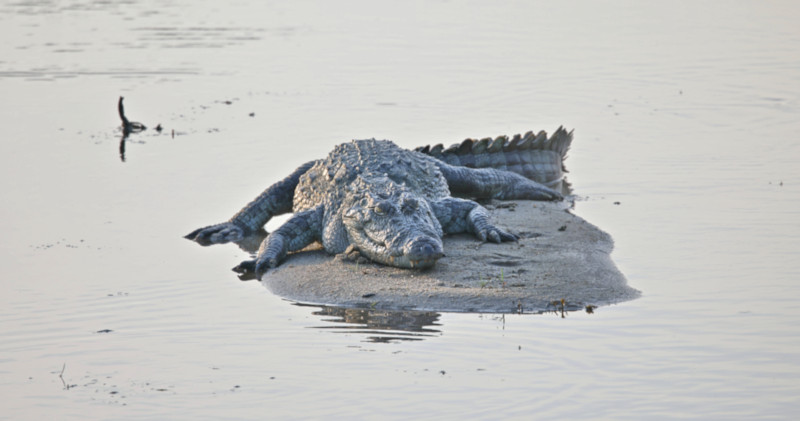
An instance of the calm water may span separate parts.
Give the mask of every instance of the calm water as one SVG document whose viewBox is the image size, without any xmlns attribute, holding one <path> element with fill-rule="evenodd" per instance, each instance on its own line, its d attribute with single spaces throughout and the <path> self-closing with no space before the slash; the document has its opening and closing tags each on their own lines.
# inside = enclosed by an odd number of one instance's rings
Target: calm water
<svg viewBox="0 0 800 421">
<path fill-rule="evenodd" d="M 292 2 L 130 2 L 24 1 L 0 3 L 0 105 L 2 185 L 0 275 L 0 419 L 120 419 L 409 418 L 790 419 L 800 410 L 800 271 L 795 259 L 800 247 L 800 34 L 796 2 L 684 2 L 634 6 L 624 2 L 570 2 L 530 5 L 526 2 Z M 324 156 L 334 144 L 353 138 L 389 138 L 406 147 L 539 129 L 551 131 L 563 123 L 577 133 L 568 162 L 579 215 L 610 233 L 616 240 L 614 259 L 643 298 L 587 313 L 528 315 L 388 313 L 302 306 L 279 299 L 256 282 L 239 282 L 229 268 L 247 256 L 234 246 L 200 248 L 180 237 L 198 226 L 225 220 L 264 188 L 308 160 Z M 115 101 L 123 95 L 128 116 L 152 128 L 125 141 L 122 156 Z"/>
</svg>

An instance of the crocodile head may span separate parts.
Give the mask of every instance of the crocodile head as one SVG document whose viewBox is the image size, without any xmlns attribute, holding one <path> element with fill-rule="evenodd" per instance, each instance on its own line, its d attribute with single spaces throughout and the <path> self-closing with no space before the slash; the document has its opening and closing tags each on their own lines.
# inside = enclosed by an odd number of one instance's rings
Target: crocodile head
<svg viewBox="0 0 800 421">
<path fill-rule="evenodd" d="M 361 196 L 355 201 L 351 201 L 352 205 L 342 213 L 342 219 L 351 244 L 367 257 L 376 262 L 402 268 L 431 268 L 443 254 L 442 238 L 443 234 L 441 226 L 426 199 L 396 184 L 390 183 L 392 187 L 379 193 L 364 190 L 350 192 L 354 195 Z M 385 183 L 377 183 L 385 187 Z"/>
</svg>

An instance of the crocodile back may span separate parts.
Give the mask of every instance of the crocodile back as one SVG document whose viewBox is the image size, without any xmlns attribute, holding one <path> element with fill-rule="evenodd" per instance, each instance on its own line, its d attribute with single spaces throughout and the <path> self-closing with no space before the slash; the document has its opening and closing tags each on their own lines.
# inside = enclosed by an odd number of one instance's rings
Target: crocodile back
<svg viewBox="0 0 800 421">
<path fill-rule="evenodd" d="M 300 178 L 294 197 L 294 211 L 312 208 L 321 202 L 331 209 L 341 206 L 347 196 L 363 194 L 368 193 L 351 190 L 357 177 L 383 176 L 426 199 L 436 199 L 449 196 L 450 192 L 446 181 L 432 158 L 399 147 L 391 141 L 385 140 L 366 139 L 354 141 L 338 145 L 325 159 L 319 161 Z M 389 192 L 374 191 L 369 193 L 377 194 Z"/>
</svg>

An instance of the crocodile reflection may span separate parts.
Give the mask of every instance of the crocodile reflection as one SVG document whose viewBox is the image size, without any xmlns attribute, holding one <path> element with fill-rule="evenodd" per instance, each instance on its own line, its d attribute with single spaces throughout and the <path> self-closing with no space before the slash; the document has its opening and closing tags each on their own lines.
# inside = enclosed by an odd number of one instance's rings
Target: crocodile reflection
<svg viewBox="0 0 800 421">
<path fill-rule="evenodd" d="M 322 316 L 321 321 L 333 324 L 329 326 L 314 326 L 315 329 L 327 329 L 343 333 L 366 334 L 365 342 L 386 343 L 401 341 L 419 341 L 424 339 L 441 335 L 441 331 L 430 326 L 441 326 L 438 322 L 441 314 L 435 312 L 415 311 L 393 311 L 368 308 L 348 308 L 294 303 L 298 306 L 318 308 L 312 314 L 318 316 Z"/>
</svg>

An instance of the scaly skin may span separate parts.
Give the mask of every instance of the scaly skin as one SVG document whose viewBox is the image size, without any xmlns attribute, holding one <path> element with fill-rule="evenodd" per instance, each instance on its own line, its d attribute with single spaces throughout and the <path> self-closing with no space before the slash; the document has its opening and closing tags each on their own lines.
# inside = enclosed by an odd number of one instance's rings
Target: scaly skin
<svg viewBox="0 0 800 421">
<path fill-rule="evenodd" d="M 499 136 L 495 138 L 467 139 L 445 149 L 441 144 L 416 148 L 415 150 L 443 161 L 453 166 L 473 168 L 494 168 L 513 172 L 555 189 L 562 180 L 566 171 L 563 164 L 572 141 L 572 131 L 568 132 L 561 126 L 549 138 L 543 130 L 536 134 L 530 131 L 523 135 L 518 134 L 509 139 L 505 136 Z"/>
<path fill-rule="evenodd" d="M 342 253 L 351 246 L 376 263 L 405 268 L 425 268 L 433 266 L 443 255 L 442 238 L 444 234 L 471 233 L 481 240 L 494 242 L 515 241 L 518 237 L 491 224 L 486 210 L 474 201 L 453 197 L 450 193 L 477 198 L 549 200 L 561 200 L 560 193 L 518 174 L 488 167 L 474 168 L 454 166 L 446 162 L 448 153 L 439 154 L 446 159 L 438 159 L 420 152 L 404 150 L 391 142 L 371 139 L 354 141 L 337 146 L 325 159 L 306 163 L 287 178 L 269 188 L 227 222 L 195 230 L 186 237 L 203 245 L 237 241 L 263 226 L 273 215 L 294 211 L 293 217 L 264 240 L 255 260 L 243 262 L 233 270 L 243 272 L 254 271 L 259 278 L 267 269 L 277 267 L 289 254 L 317 241 L 331 254 Z"/>
</svg>

